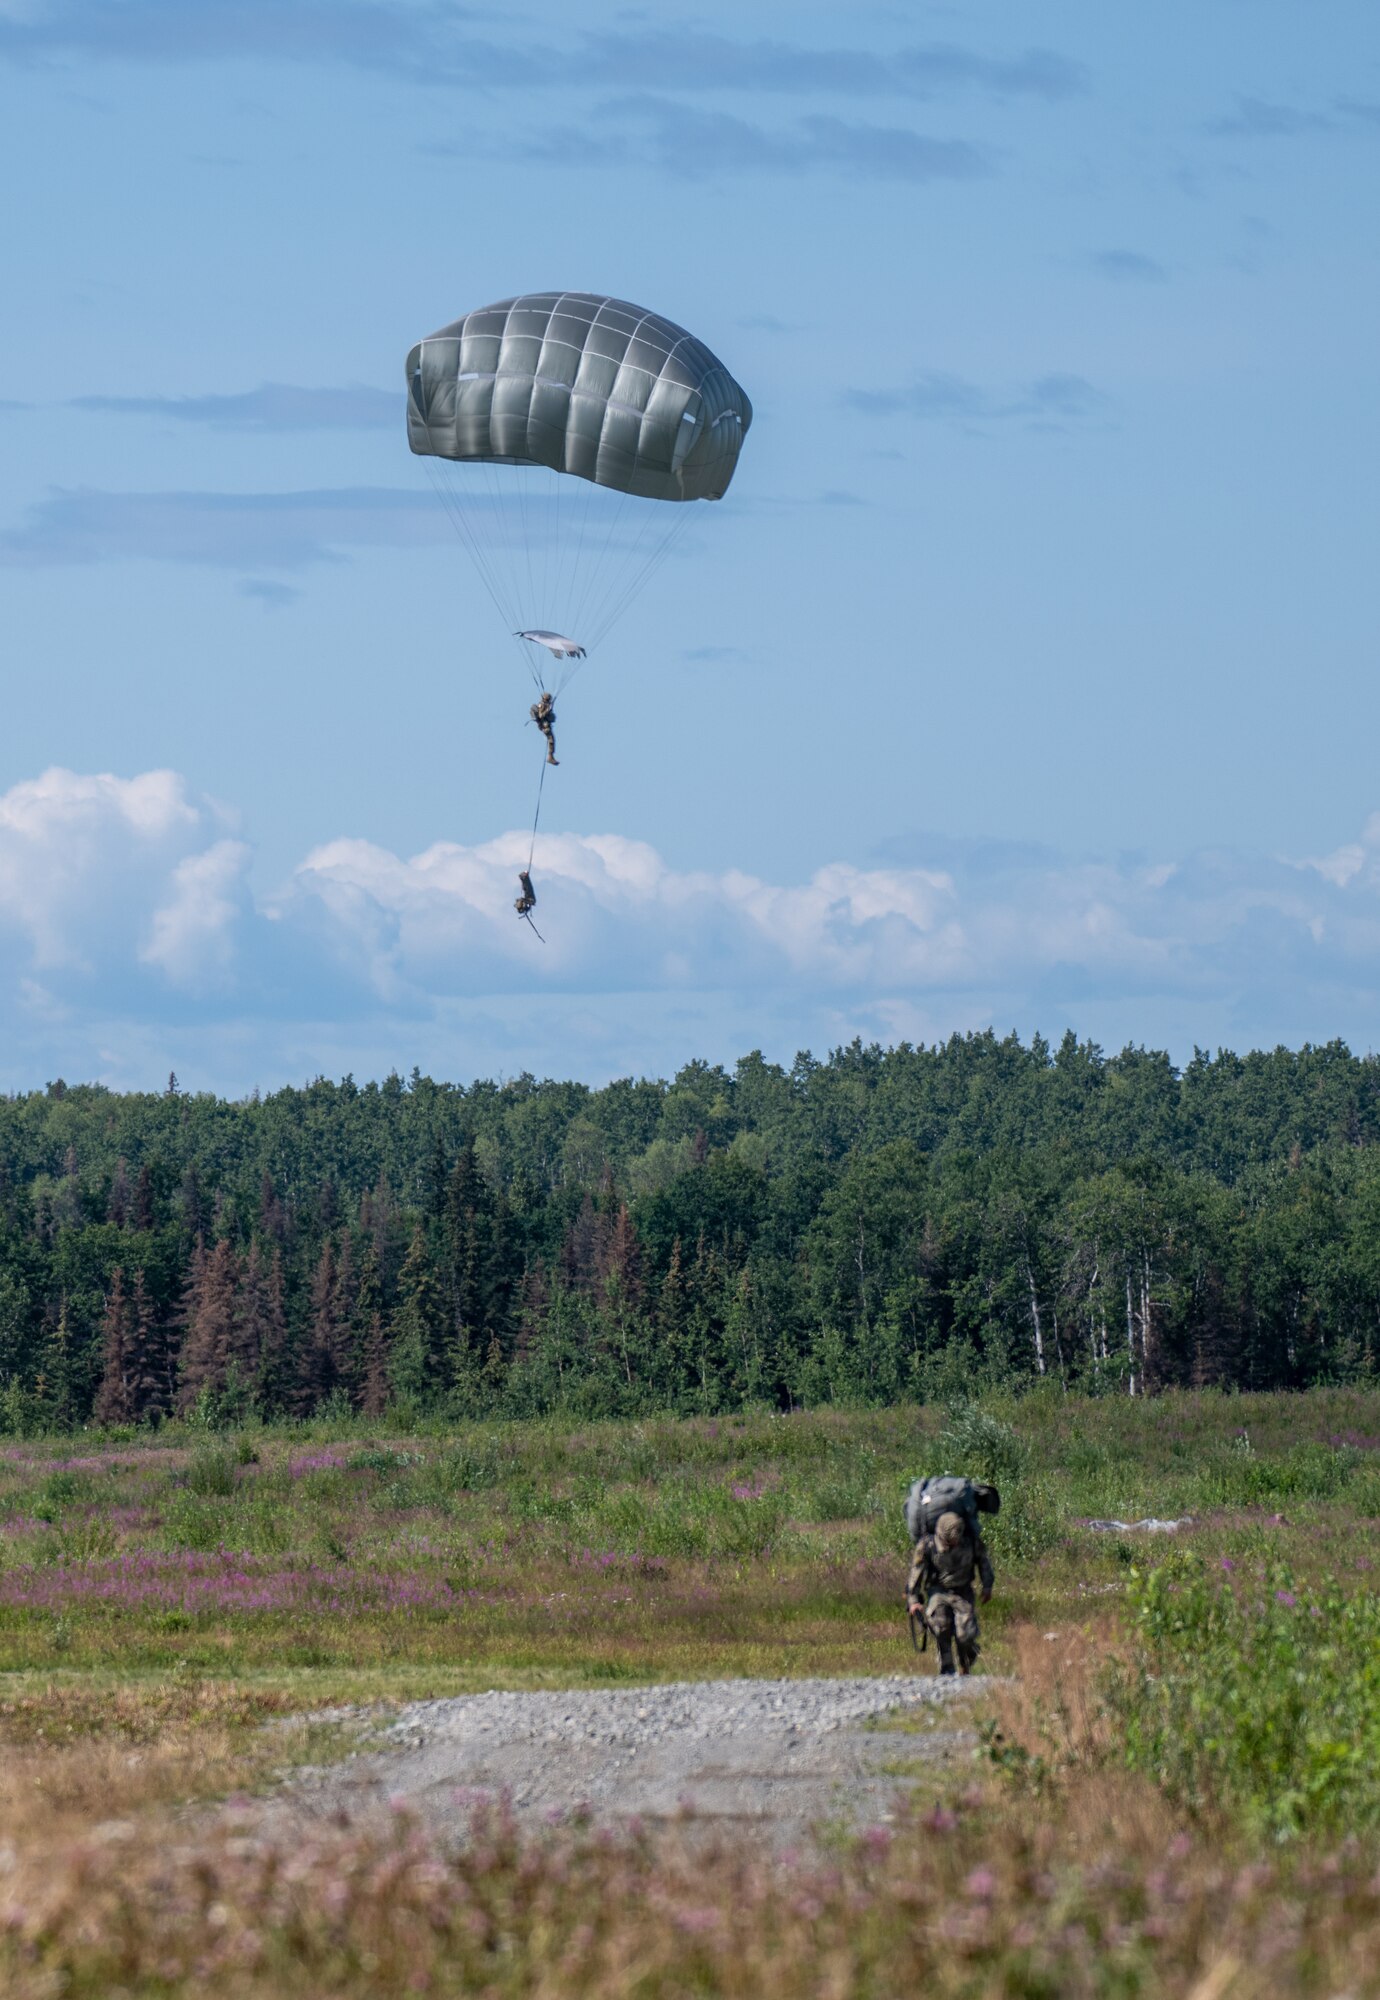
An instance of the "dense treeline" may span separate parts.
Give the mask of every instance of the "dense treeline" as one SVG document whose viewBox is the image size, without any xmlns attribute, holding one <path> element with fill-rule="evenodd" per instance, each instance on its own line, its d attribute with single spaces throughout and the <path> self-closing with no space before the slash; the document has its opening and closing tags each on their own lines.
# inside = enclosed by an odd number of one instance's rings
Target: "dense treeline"
<svg viewBox="0 0 1380 2000">
<path fill-rule="evenodd" d="M 1070 1036 L 1056 1049 L 980 1034 L 924 1049 L 853 1046 L 782 1069 L 753 1053 L 731 1071 L 694 1062 L 671 1082 L 440 1084 L 418 1074 L 360 1088 L 349 1078 L 234 1104 L 169 1088 L 159 1096 L 62 1085 L 0 1102 L 0 1424 L 130 1423 L 193 1410 L 211 1420 L 393 1404 L 453 1413 L 697 1409 L 929 1394 L 967 1379 L 1058 1377 L 1080 1386 L 1141 1393 L 1169 1383 L 1296 1386 L 1371 1372 L 1380 1322 L 1380 1064 L 1337 1045 L 1240 1057 L 1199 1053 L 1181 1072 L 1163 1055 L 1130 1048 L 1114 1059 Z"/>
</svg>

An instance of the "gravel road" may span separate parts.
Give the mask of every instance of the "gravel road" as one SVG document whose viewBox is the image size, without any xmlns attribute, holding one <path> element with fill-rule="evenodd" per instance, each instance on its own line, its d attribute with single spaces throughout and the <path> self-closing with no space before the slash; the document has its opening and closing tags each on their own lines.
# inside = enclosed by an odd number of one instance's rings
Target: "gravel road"
<svg viewBox="0 0 1380 2000">
<path fill-rule="evenodd" d="M 521 1818 L 548 1820 L 583 1808 L 598 1822 L 635 1818 L 650 1823 L 692 1815 L 697 1822 L 751 1824 L 781 1843 L 795 1842 L 823 1821 L 886 1819 L 905 1780 L 893 1768 L 902 1762 L 950 1760 L 970 1749 L 975 1738 L 963 1715 L 984 1683 L 906 1675 L 886 1678 L 741 1680 L 578 1692 L 501 1692 L 410 1704 L 345 1763 L 300 1775 L 278 1801 L 298 1816 L 368 1820 L 403 1804 L 443 1837 L 462 1832 L 479 1797 L 506 1795 Z M 874 1719 L 901 1710 L 931 1712 L 932 1726 L 917 1734 L 872 1729 Z"/>
</svg>

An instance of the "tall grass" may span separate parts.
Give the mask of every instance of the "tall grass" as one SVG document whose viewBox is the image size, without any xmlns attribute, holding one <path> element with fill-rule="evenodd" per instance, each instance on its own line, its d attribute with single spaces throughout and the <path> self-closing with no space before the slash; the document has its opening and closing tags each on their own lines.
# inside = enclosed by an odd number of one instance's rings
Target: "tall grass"
<svg viewBox="0 0 1380 2000">
<path fill-rule="evenodd" d="M 350 2000 L 483 1995 L 497 2000 L 844 2000 L 845 1996 L 932 1994 L 943 2000 L 1019 1995 L 1025 2000 L 1218 2000 L 1230 1991 L 1253 1996 L 1374 1995 L 1380 1975 L 1380 1887 L 1373 1868 L 1356 1853 L 1245 1869 L 1173 1838 L 1146 1852 L 1096 1857 L 1047 1826 L 1009 1824 L 999 1836 L 979 1804 L 958 1799 L 891 1828 L 875 1827 L 825 1858 L 778 1860 L 763 1843 L 560 1829 L 523 1835 L 500 1806 L 480 1806 L 462 1845 L 442 1852 L 403 1819 L 384 1832 L 326 1828 L 292 1844 L 266 1833 L 252 1816 L 161 1852 L 119 1824 L 43 1873 L 0 1884 L 0 1983 L 10 2000 L 142 2000 L 195 1993 L 203 2000 L 279 2000 L 307 1994 Z"/>
</svg>

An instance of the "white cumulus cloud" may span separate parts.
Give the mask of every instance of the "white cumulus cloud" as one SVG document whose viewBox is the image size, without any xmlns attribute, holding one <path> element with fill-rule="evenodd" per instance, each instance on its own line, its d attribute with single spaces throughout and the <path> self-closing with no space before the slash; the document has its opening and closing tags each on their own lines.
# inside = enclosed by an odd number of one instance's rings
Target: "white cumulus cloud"
<svg viewBox="0 0 1380 2000">
<path fill-rule="evenodd" d="M 224 967 L 229 961 L 228 931 L 237 907 L 230 883 L 244 872 L 249 850 L 225 836 L 219 811 L 191 797 L 179 774 L 161 769 L 126 779 L 108 773 L 85 775 L 54 767 L 0 795 L 0 960 L 21 982 L 42 974 L 47 985 L 63 974 L 80 981 L 123 982 L 141 962 L 159 966 L 175 982 L 183 982 L 191 969 L 185 943 L 195 932 L 202 951 Z"/>
<path fill-rule="evenodd" d="M 983 1025 L 1156 1043 L 1183 1057 L 1195 1043 L 1243 1046 L 1344 1037 L 1370 1047 L 1380 999 L 1380 815 L 1320 858 L 1227 852 L 1074 862 L 1038 848 L 917 837 L 876 862 L 839 858 L 792 882 L 743 870 L 675 870 L 650 844 L 614 833 L 542 836 L 532 858 L 542 944 L 512 910 L 531 835 L 517 830 L 471 846 L 442 841 L 408 857 L 357 836 L 315 846 L 277 889 L 256 901 L 250 889 L 251 850 L 220 810 L 167 770 L 126 778 L 51 770 L 0 795 L 0 1085 L 24 1089 L 54 1073 L 156 1083 L 168 1065 L 213 1087 L 243 1089 L 330 1071 L 421 1067 L 460 1078 L 519 1069 L 592 1077 L 675 1067 L 697 1053 L 726 1060 L 757 1044 L 778 1058 L 852 1037 L 929 1039 Z"/>
</svg>

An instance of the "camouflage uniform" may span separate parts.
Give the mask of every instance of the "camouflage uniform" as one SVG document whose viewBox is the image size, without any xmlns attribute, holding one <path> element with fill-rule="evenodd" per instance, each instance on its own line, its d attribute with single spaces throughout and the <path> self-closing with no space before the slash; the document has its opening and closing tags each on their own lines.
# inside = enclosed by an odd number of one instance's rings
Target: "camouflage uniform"
<svg viewBox="0 0 1380 2000">
<path fill-rule="evenodd" d="M 531 718 L 545 738 L 547 746 L 547 763 L 553 765 L 559 764 L 555 752 L 554 726 L 556 719 L 553 694 L 544 690 L 538 702 L 531 705 L 530 712 Z"/>
<path fill-rule="evenodd" d="M 922 1611 L 938 1646 L 940 1674 L 955 1672 L 954 1649 L 956 1643 L 959 1670 L 968 1673 L 979 1654 L 979 1629 L 973 1590 L 975 1572 L 981 1581 L 983 1604 L 989 1600 L 995 1580 L 991 1562 L 981 1535 L 968 1528 L 959 1513 L 942 1514 L 934 1529 L 915 1545 L 907 1586 L 907 1605 Z"/>
</svg>

